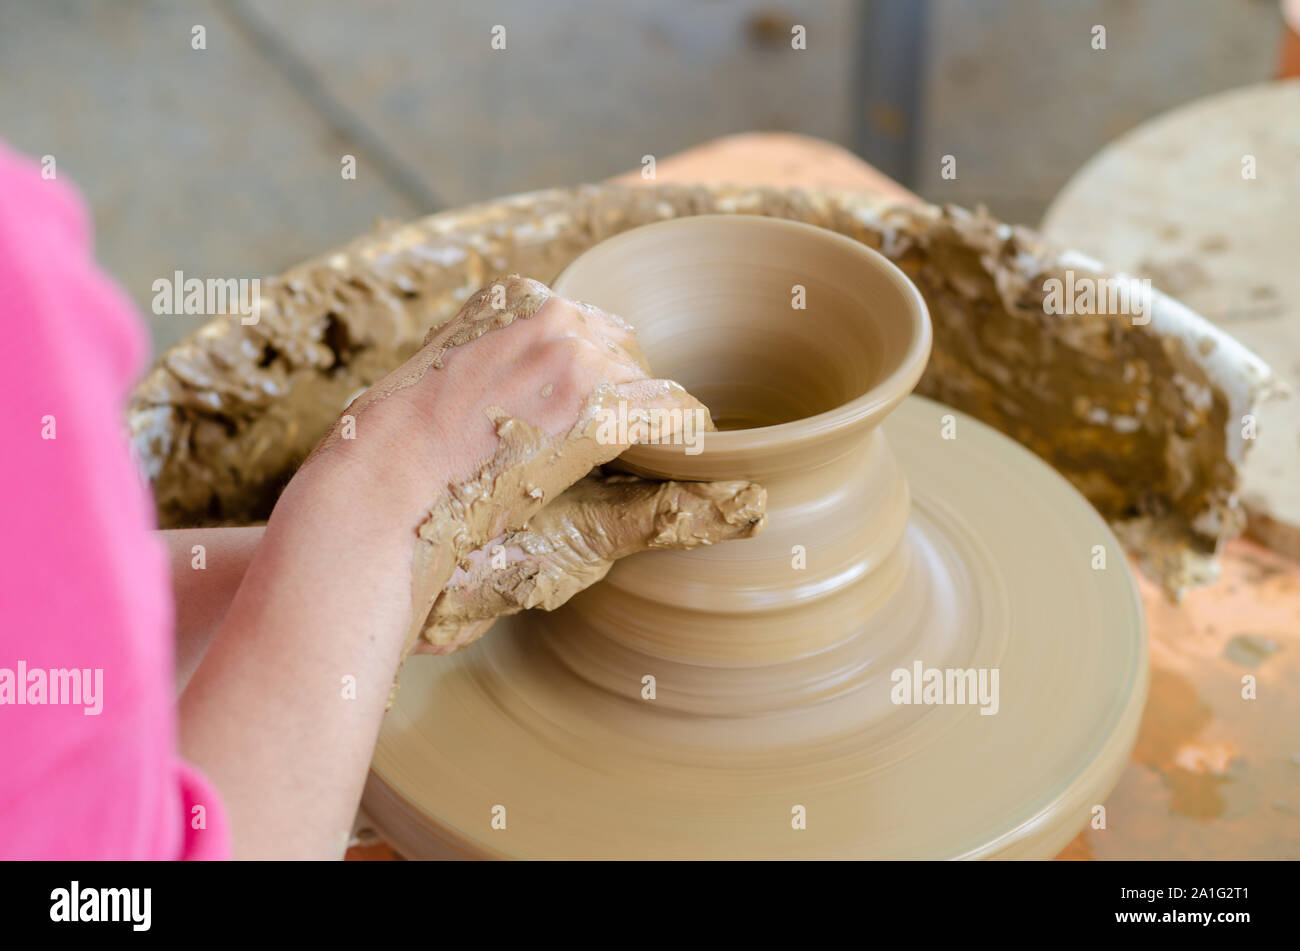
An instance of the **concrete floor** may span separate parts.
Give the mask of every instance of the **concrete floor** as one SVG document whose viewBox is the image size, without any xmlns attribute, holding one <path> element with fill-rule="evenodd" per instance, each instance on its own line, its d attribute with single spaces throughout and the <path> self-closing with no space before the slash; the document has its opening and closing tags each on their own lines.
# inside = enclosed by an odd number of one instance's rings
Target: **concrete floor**
<svg viewBox="0 0 1300 951">
<path fill-rule="evenodd" d="M 854 82 L 874 48 L 858 28 L 859 5 L 851 0 L 657 0 L 653 3 L 501 0 L 468 3 L 407 0 L 190 0 L 43 0 L 0 7 L 0 136 L 30 155 L 55 155 L 60 177 L 78 182 L 95 210 L 99 257 L 147 313 L 153 281 L 179 270 L 196 277 L 252 277 L 269 274 L 351 238 L 378 217 L 408 217 L 510 192 L 602 178 L 718 135 L 749 129 L 789 129 L 852 146 L 864 103 Z M 934 200 L 987 204 L 1006 219 L 1033 224 L 1055 191 L 1100 145 L 1145 119 L 1191 98 L 1269 77 L 1281 28 L 1276 0 L 930 0 L 926 22 L 912 187 Z M 199 317 L 149 316 L 156 347 L 164 347 L 203 322 Z M 788 38 L 793 23 L 807 27 L 808 49 L 792 52 Z M 1091 26 L 1107 25 L 1107 51 L 1091 49 Z M 957 157 L 957 179 L 938 175 L 945 153 Z M 356 180 L 339 175 L 344 154 L 357 157 Z M 506 50 L 491 49 L 491 29 L 506 27 Z M 193 26 L 206 28 L 206 50 L 190 46 Z"/>
</svg>

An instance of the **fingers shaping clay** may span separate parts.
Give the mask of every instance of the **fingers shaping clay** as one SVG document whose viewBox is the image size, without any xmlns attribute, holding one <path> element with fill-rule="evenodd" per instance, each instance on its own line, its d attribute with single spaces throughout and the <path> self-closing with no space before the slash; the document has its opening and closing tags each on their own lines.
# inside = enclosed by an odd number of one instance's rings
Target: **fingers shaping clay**
<svg viewBox="0 0 1300 951">
<path fill-rule="evenodd" d="M 1145 324 L 1127 318 L 1065 319 L 1044 314 L 1045 282 L 1073 271 L 1076 280 L 1113 278 L 1095 261 L 1054 248 L 1032 231 L 956 208 L 898 204 L 854 193 L 717 186 L 591 186 L 535 192 L 380 228 L 348 245 L 264 282 L 258 324 L 218 317 L 163 355 L 133 394 L 129 416 L 135 450 L 151 479 L 163 527 L 250 522 L 266 518 L 281 488 L 356 392 L 374 383 L 414 352 L 429 329 L 444 323 L 492 274 L 516 271 L 548 283 L 580 253 L 611 235 L 657 220 L 710 213 L 752 214 L 804 221 L 839 232 L 878 250 L 901 267 L 922 291 L 935 325 L 934 355 L 917 389 L 991 424 L 1043 457 L 1084 493 L 1171 593 L 1212 579 L 1216 547 L 1240 531 L 1243 517 L 1236 497 L 1243 455 L 1242 418 L 1275 389 L 1274 376 L 1262 361 L 1177 301 L 1156 292 Z"/>
<path fill-rule="evenodd" d="M 658 438 L 671 438 L 673 426 L 697 411 L 707 420 L 707 410 L 673 381 L 646 379 L 644 360 L 629 332 L 625 344 L 598 332 L 601 364 L 626 373 L 624 382 L 594 384 L 577 411 L 576 418 L 551 433 L 492 404 L 483 408 L 498 438 L 491 454 L 475 471 L 442 487 L 431 486 L 428 514 L 416 529 L 412 573 L 412 619 L 405 650 L 409 652 L 426 626 L 435 601 L 457 567 L 468 565 L 471 554 L 493 538 L 516 536 L 547 503 L 599 465 L 614 458 L 640 436 L 634 425 L 621 433 L 607 421 L 654 408 L 667 409 Z M 450 322 L 430 330 L 420 350 L 395 371 L 364 392 L 347 407 L 354 427 L 367 427 L 369 411 L 442 368 L 450 351 L 519 320 L 538 319 L 550 308 L 567 308 L 580 321 L 603 320 L 626 332 L 618 321 L 590 307 L 561 300 L 539 282 L 513 275 L 494 280 L 470 298 Z M 583 509 L 612 494 L 602 482 L 574 493 L 544 530 L 606 532 L 611 526 Z M 338 447 L 344 422 L 341 417 L 305 463 L 306 467 Z M 477 622 L 488 618 L 482 597 L 461 589 L 461 602 Z M 747 487 L 731 485 L 712 493 L 722 505 L 733 505 Z M 599 545 L 606 557 L 617 557 L 618 546 L 640 547 L 630 537 Z M 761 523 L 761 499 L 750 489 L 746 497 L 754 514 L 753 527 Z M 565 566 L 562 557 L 553 557 L 551 581 Z M 588 571 L 602 560 L 600 554 L 587 550 Z M 701 541 L 710 541 L 717 533 L 701 523 Z M 569 546 L 575 552 L 590 544 L 571 536 Z M 689 493 L 666 491 L 669 506 Z M 568 594 L 578 589 L 580 578 L 574 575 Z M 562 327 L 556 327 L 556 340 L 564 340 Z M 541 545 L 541 536 L 533 534 L 531 544 Z M 678 508 L 678 514 L 689 520 L 690 512 Z M 660 533 L 666 541 L 667 522 Z"/>
<path fill-rule="evenodd" d="M 690 549 L 726 540 L 752 537 L 763 527 L 766 491 L 752 482 L 738 481 L 696 483 L 647 481 L 628 475 L 598 473 L 579 481 L 533 517 L 525 529 L 509 533 L 470 555 L 467 567 L 458 569 L 439 595 L 421 636 L 441 654 L 467 645 L 487 630 L 481 622 L 535 608 L 553 611 L 577 593 L 605 577 L 615 561 L 640 551 L 659 549 Z"/>
</svg>

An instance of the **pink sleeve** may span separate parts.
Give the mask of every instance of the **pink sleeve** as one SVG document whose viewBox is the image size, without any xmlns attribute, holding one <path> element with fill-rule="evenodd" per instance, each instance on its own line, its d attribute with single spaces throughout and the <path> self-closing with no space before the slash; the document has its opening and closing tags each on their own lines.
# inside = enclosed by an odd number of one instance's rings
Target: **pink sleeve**
<svg viewBox="0 0 1300 951">
<path fill-rule="evenodd" d="M 154 522 L 148 490 L 129 455 L 124 420 L 124 398 L 146 355 L 142 331 L 126 298 L 94 265 L 85 208 L 71 187 L 42 177 L 41 167 L 0 146 L 0 507 L 0 859 L 135 859 L 220 858 L 229 855 L 227 820 L 212 785 L 177 756 L 176 706 L 172 692 L 172 619 L 167 561 L 161 542 L 149 532 Z"/>
</svg>

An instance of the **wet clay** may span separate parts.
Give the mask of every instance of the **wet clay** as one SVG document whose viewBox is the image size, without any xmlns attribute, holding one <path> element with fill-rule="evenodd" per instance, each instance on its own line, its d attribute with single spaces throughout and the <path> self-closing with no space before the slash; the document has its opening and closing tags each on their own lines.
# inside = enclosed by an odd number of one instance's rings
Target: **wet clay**
<svg viewBox="0 0 1300 951">
<path fill-rule="evenodd" d="M 1044 282 L 1069 270 L 1086 279 L 1111 277 L 1097 262 L 1056 249 L 1030 230 L 1001 224 L 983 212 L 896 203 L 848 192 L 668 185 L 651 187 L 586 186 L 511 197 L 407 223 L 385 224 L 349 245 L 264 282 L 260 321 L 254 326 L 219 317 L 167 352 L 133 394 L 130 412 L 133 445 L 153 484 L 163 527 L 252 522 L 266 518 L 284 484 L 357 391 L 372 384 L 416 351 L 428 328 L 442 325 L 492 274 L 516 271 L 548 282 L 579 254 L 610 236 L 650 222 L 709 213 L 750 214 L 809 222 L 838 232 L 885 254 L 918 285 L 935 323 L 933 357 L 917 389 L 989 423 L 1035 452 L 1072 480 L 1143 559 L 1144 567 L 1172 593 L 1213 578 L 1216 547 L 1242 528 L 1237 491 L 1244 451 L 1240 420 L 1275 387 L 1268 367 L 1229 337 L 1169 297 L 1156 292 L 1151 320 L 1051 318 L 1043 312 Z"/>
<path fill-rule="evenodd" d="M 908 393 L 926 367 L 932 337 L 921 297 L 901 272 L 851 239 L 795 223 L 761 218 L 699 217 L 656 225 L 606 241 L 557 278 L 556 290 L 619 313 L 633 325 L 649 363 L 705 397 L 720 418 L 755 419 L 758 427 L 705 433 L 698 455 L 671 445 L 634 445 L 606 468 L 673 480 L 749 480 L 766 488 L 767 526 L 755 537 L 692 549 L 643 552 L 619 560 L 602 580 L 551 612 L 526 612 L 498 621 L 488 636 L 446 657 L 411 657 L 379 739 L 364 807 L 400 853 L 414 858 L 453 855 L 552 858 L 866 858 L 1041 857 L 1054 854 L 1077 834 L 1115 783 L 1134 741 L 1147 685 L 1141 609 L 1114 534 L 1081 496 L 1034 455 L 963 413 Z M 928 699 L 922 682 L 932 673 L 970 675 L 970 692 Z M 807 309 L 791 309 L 791 285 L 805 289 Z M 1091 563 L 1097 545 L 1111 558 L 1104 571 Z"/>
<path fill-rule="evenodd" d="M 466 567 L 458 569 L 439 594 L 421 636 L 440 654 L 461 648 L 483 634 L 493 619 L 531 609 L 554 610 L 580 591 L 603 579 L 615 561 L 637 552 L 659 549 L 688 549 L 756 535 L 765 522 L 766 491 L 749 481 L 699 483 L 649 482 L 628 475 L 597 473 L 579 481 L 529 520 L 527 528 L 507 534 L 472 554 Z"/>
</svg>

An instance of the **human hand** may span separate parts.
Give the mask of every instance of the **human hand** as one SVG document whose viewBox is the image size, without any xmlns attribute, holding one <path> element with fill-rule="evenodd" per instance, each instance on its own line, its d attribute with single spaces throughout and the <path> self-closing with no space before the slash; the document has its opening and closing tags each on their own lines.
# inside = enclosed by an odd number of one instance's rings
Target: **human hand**
<svg viewBox="0 0 1300 951">
<path fill-rule="evenodd" d="M 649 378 L 630 328 L 594 309 L 564 301 L 536 282 L 507 277 L 476 293 L 457 317 L 431 334 L 417 354 L 354 401 L 283 491 L 212 643 L 181 697 L 182 748 L 220 785 L 233 817 L 238 855 L 336 855 L 353 816 L 395 672 L 414 645 L 436 601 L 459 566 L 474 574 L 472 552 L 499 538 L 523 546 L 528 522 L 590 471 L 652 433 L 601 428 L 606 411 L 621 408 L 625 420 L 650 409 L 669 410 L 661 440 L 708 412 L 674 383 Z M 569 506 L 588 489 L 579 489 L 532 532 L 536 539 L 553 538 L 546 525 L 614 531 L 616 513 L 593 506 L 590 519 Z M 666 530 L 697 489 L 645 488 L 669 497 L 631 509 L 643 545 L 662 513 Z M 571 559 L 582 585 L 631 542 L 541 560 L 539 573 Z M 745 489 L 737 489 L 738 532 L 749 531 Z M 465 586 L 453 587 L 446 604 L 466 598 Z M 445 646 L 463 643 L 473 631 L 454 634 Z M 686 536 L 708 520 L 678 526 Z M 304 801 L 304 788 L 327 792 Z"/>
<path fill-rule="evenodd" d="M 593 307 L 560 299 L 538 282 L 512 276 L 492 283 L 473 295 L 455 318 L 430 334 L 420 352 L 353 402 L 289 486 L 284 495 L 310 499 L 347 492 L 351 514 L 379 534 L 415 543 L 411 560 L 411 612 L 404 652 L 410 650 L 447 582 L 459 566 L 472 567 L 472 553 L 493 541 L 523 531 L 535 515 L 594 467 L 612 459 L 634 442 L 683 438 L 685 429 L 711 429 L 706 409 L 674 382 L 651 379 L 630 327 Z M 625 541 L 581 556 L 587 574 L 622 551 L 645 547 L 645 530 L 640 542 Z M 568 556 L 547 559 L 546 576 L 555 580 Z M 734 526 L 702 528 L 702 538 L 728 537 Z M 452 586 L 460 593 L 446 598 L 447 605 L 474 598 L 465 586 Z M 626 426 L 639 416 L 654 419 L 654 427 Z M 446 644 L 465 643 L 463 634 L 444 638 Z M 553 526 L 564 523 L 566 508 L 559 508 Z M 585 585 L 565 583 L 566 597 Z M 530 544 L 546 534 L 534 532 Z M 606 425 L 621 418 L 623 427 Z"/>
<path fill-rule="evenodd" d="M 440 654 L 455 651 L 482 636 L 497 618 L 532 608 L 554 610 L 575 594 L 602 579 L 617 559 L 641 551 L 655 549 L 687 549 L 757 534 L 765 522 L 766 491 L 745 480 L 701 483 L 647 481 L 630 475 L 596 473 L 581 479 L 533 517 L 525 529 L 510 533 L 471 553 L 465 566 L 458 567 L 435 602 L 414 652 Z"/>
</svg>

